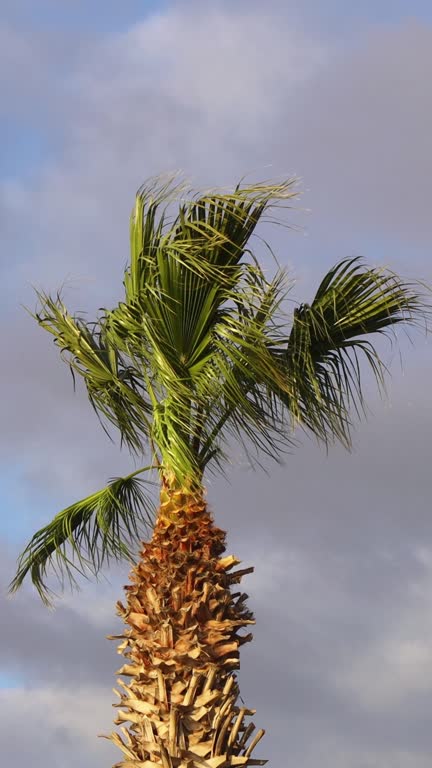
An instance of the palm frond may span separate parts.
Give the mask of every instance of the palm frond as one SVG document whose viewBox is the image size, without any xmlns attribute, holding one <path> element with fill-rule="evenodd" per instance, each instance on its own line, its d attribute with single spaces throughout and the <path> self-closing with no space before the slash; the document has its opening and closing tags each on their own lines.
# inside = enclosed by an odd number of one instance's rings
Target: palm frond
<svg viewBox="0 0 432 768">
<path fill-rule="evenodd" d="M 351 445 L 349 408 L 353 407 L 358 416 L 365 412 L 360 363 L 360 355 L 364 357 L 380 389 L 384 389 L 386 368 L 369 338 L 375 334 L 388 335 L 400 323 L 425 327 L 431 308 L 419 290 L 420 283 L 404 281 L 392 272 L 381 268 L 368 268 L 359 257 L 343 259 L 325 275 L 311 304 L 303 304 L 294 311 L 294 319 L 286 350 L 276 354 L 283 366 L 290 382 L 292 394 L 281 396 L 299 423 L 307 425 L 321 440 L 338 438 L 348 449 Z"/>
<path fill-rule="evenodd" d="M 153 182 L 139 190 L 131 219 L 131 262 L 125 276 L 125 299 L 113 311 L 106 311 L 106 329 L 111 345 L 132 361 L 134 368 L 144 372 L 145 386 L 152 404 L 152 436 L 161 453 L 161 462 L 170 468 L 181 482 L 201 479 L 203 452 L 198 457 L 199 445 L 209 439 L 209 429 L 205 437 L 205 425 L 214 418 L 210 411 L 218 411 L 219 403 L 215 401 L 215 390 L 222 396 L 219 386 L 225 371 L 228 375 L 225 392 L 234 392 L 228 380 L 237 374 L 239 354 L 235 352 L 235 346 L 245 328 L 247 305 L 253 313 L 255 304 L 265 306 L 262 294 L 272 292 L 254 258 L 242 261 L 248 241 L 266 211 L 295 197 L 294 181 L 278 184 L 252 185 L 226 193 L 215 192 L 198 195 L 195 199 L 181 204 L 177 217 L 168 225 L 164 207 L 178 187 L 164 183 L 156 190 Z M 250 399 L 243 398 L 243 413 L 257 418 L 256 409 Z M 227 336 L 234 333 L 235 315 L 242 317 L 241 328 L 231 343 Z M 250 356 L 256 342 L 251 328 L 248 332 Z M 271 357 L 267 354 L 260 369 L 273 365 Z M 263 355 L 266 350 L 261 338 L 260 348 Z M 243 356 L 247 350 L 243 342 Z"/>
<path fill-rule="evenodd" d="M 134 453 L 141 454 L 143 445 L 149 433 L 149 425 L 148 414 L 152 412 L 143 388 L 140 374 L 111 342 L 103 317 L 99 322 L 90 324 L 85 322 L 83 318 L 70 316 L 59 295 L 54 299 L 43 293 L 37 292 L 41 307 L 39 312 L 31 314 L 41 326 L 55 337 L 55 343 L 60 347 L 62 358 L 67 362 L 73 375 L 77 374 L 84 379 L 90 401 L 95 410 L 119 429 L 122 439 Z"/>
<path fill-rule="evenodd" d="M 154 507 L 150 496 L 145 493 L 143 487 L 144 480 L 136 475 L 153 468 L 149 466 L 136 471 L 125 477 L 111 479 L 106 487 L 75 503 L 58 513 L 50 523 L 36 532 L 19 558 L 17 572 L 10 586 L 10 591 L 15 592 L 22 584 L 28 573 L 44 603 L 49 605 L 51 591 L 44 580 L 47 569 L 51 564 L 63 587 L 65 575 L 69 579 L 71 586 L 77 586 L 75 572 L 87 577 L 89 572 L 97 576 L 101 568 L 111 560 L 133 559 L 132 548 L 137 545 L 153 523 Z"/>
<path fill-rule="evenodd" d="M 290 288 L 285 271 L 279 270 L 271 281 L 267 281 L 258 266 L 250 265 L 234 297 L 235 304 L 230 311 L 225 313 L 215 328 L 214 352 L 209 362 L 203 369 L 197 379 L 197 387 L 200 397 L 206 400 L 206 426 L 202 437 L 201 458 L 203 466 L 207 465 L 216 441 L 229 435 L 239 441 L 246 450 L 246 443 L 257 452 L 261 451 L 274 457 L 280 451 L 294 442 L 290 416 L 271 395 L 275 387 L 289 394 L 290 384 L 272 353 L 272 348 L 286 337 L 281 306 Z"/>
</svg>

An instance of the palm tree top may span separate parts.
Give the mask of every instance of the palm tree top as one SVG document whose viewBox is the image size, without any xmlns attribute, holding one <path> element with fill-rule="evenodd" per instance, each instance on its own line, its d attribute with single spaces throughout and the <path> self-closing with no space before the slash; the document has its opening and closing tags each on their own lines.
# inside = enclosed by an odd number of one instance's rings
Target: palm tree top
<svg viewBox="0 0 432 768">
<path fill-rule="evenodd" d="M 240 182 L 231 193 L 215 190 L 192 196 L 177 176 L 152 179 L 138 191 L 130 222 L 130 262 L 124 273 L 124 299 L 113 309 L 103 309 L 94 324 L 68 312 L 60 295 L 53 297 L 38 291 L 40 307 L 33 317 L 52 334 L 74 376 L 82 377 L 91 403 L 105 430 L 110 423 L 135 457 L 148 457 L 148 466 L 110 484 L 106 489 L 62 511 L 48 526 L 34 536 L 22 556 L 12 588 L 16 590 L 29 570 L 42 596 L 46 595 L 43 577 L 48 562 L 57 555 L 62 570 L 71 575 L 72 563 L 64 548 L 70 544 L 82 567 L 87 563 L 96 573 L 107 558 L 128 556 L 148 513 L 139 473 L 156 466 L 164 489 L 196 493 L 202 489 L 204 471 L 225 471 L 230 444 L 239 440 L 253 463 L 263 454 L 276 459 L 293 443 L 296 425 L 311 432 L 326 445 L 336 439 L 348 448 L 351 444 L 350 410 L 364 412 L 360 370 L 361 355 L 369 365 L 380 388 L 384 383 L 385 367 L 369 337 L 387 333 L 399 324 L 423 325 L 430 310 L 417 282 L 406 282 L 388 270 L 367 267 L 360 258 L 344 259 L 325 275 L 312 302 L 298 306 L 290 318 L 284 307 L 291 286 L 285 269 L 277 268 L 270 278 L 251 249 L 251 238 L 261 220 L 274 220 L 274 209 L 291 206 L 298 193 L 294 180 L 245 185 Z M 168 216 L 169 207 L 178 200 L 176 215 Z"/>
</svg>

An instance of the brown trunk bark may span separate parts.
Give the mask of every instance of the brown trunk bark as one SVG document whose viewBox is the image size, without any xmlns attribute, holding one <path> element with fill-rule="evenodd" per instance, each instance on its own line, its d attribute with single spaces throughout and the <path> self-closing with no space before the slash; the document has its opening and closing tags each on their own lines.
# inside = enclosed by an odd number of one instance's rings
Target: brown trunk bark
<svg viewBox="0 0 432 768">
<path fill-rule="evenodd" d="M 131 585 L 126 586 L 126 608 L 119 602 L 118 609 L 127 626 L 118 649 L 128 660 L 117 674 L 131 677 L 129 684 L 117 680 L 121 687 L 118 716 L 115 723 L 122 726 L 123 739 L 115 732 L 109 738 L 122 749 L 125 759 L 114 768 L 224 768 L 230 766 L 263 765 L 267 761 L 253 759 L 250 754 L 264 733 L 261 729 L 253 736 L 255 726 L 244 721 L 256 711 L 238 706 L 239 688 L 235 672 L 239 667 L 239 646 L 253 638 L 251 634 L 241 634 L 242 628 L 254 623 L 253 616 L 246 606 L 247 595 L 239 591 L 231 593 L 231 585 L 239 584 L 242 575 L 254 569 L 230 570 L 240 562 L 234 556 L 222 557 L 225 550 L 225 533 L 214 525 L 203 499 L 177 491 L 170 493 L 165 491 L 151 542 L 143 545 L 140 560 L 131 572 Z"/>
</svg>

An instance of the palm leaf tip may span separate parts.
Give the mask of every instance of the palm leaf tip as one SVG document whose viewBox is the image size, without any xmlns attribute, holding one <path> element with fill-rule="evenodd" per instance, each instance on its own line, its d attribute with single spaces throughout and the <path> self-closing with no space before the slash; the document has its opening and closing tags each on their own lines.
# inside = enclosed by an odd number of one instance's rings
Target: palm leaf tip
<svg viewBox="0 0 432 768">
<path fill-rule="evenodd" d="M 71 588 L 78 587 L 76 573 L 87 578 L 92 574 L 97 577 L 102 567 L 113 559 L 117 561 L 124 559 L 133 560 L 133 550 L 153 523 L 154 507 L 150 497 L 143 491 L 143 480 L 135 475 L 151 468 L 147 467 L 122 478 L 115 478 L 103 489 L 68 507 L 56 515 L 52 522 L 38 531 L 32 538 L 18 560 L 17 572 L 9 588 L 9 592 L 16 592 L 28 575 L 45 604 L 50 605 L 53 592 L 46 584 L 47 569 L 51 566 L 63 589 L 65 578 L 68 578 Z"/>
<path fill-rule="evenodd" d="M 349 406 L 353 405 L 357 415 L 366 411 L 362 392 L 359 353 L 366 359 L 380 390 L 385 389 L 385 366 L 371 341 L 362 337 L 376 334 L 387 335 L 400 324 L 419 326 L 427 330 L 432 307 L 422 288 L 428 287 L 419 281 L 405 281 L 392 272 L 381 268 L 368 268 L 359 257 L 343 260 L 329 271 L 322 281 L 311 304 L 302 304 L 295 312 L 285 359 L 289 377 L 293 384 L 295 395 L 291 404 L 299 419 L 326 442 L 329 437 L 338 439 L 350 448 L 350 431 Z"/>
</svg>

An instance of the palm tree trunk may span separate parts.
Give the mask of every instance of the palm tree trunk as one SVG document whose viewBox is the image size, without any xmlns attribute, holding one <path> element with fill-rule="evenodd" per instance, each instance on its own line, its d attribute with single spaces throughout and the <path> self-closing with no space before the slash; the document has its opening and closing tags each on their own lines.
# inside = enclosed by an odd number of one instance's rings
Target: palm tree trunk
<svg viewBox="0 0 432 768">
<path fill-rule="evenodd" d="M 227 768 L 231 766 L 264 765 L 267 761 L 253 759 L 250 754 L 264 733 L 244 721 L 256 711 L 238 706 L 239 688 L 235 672 L 239 667 L 239 646 L 252 639 L 252 634 L 240 635 L 241 628 L 254 623 L 253 616 L 246 606 L 247 595 L 238 591 L 232 594 L 230 586 L 239 583 L 243 575 L 254 569 L 230 570 L 241 562 L 232 556 L 222 557 L 225 550 L 225 533 L 214 525 L 201 494 L 192 496 L 181 491 L 169 492 L 165 490 L 151 542 L 143 545 L 140 560 L 131 572 L 131 585 L 126 586 L 126 608 L 119 602 L 117 607 L 127 626 L 123 635 L 110 637 L 123 640 L 118 649 L 128 660 L 117 673 L 131 678 L 129 685 L 118 679 L 122 692 L 115 691 L 121 700 L 113 706 L 120 707 L 115 724 L 120 725 L 123 738 L 116 732 L 107 737 L 123 750 L 124 760 L 114 768 Z"/>
</svg>

